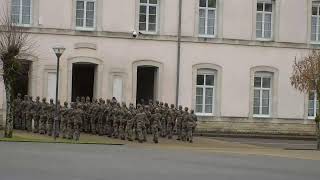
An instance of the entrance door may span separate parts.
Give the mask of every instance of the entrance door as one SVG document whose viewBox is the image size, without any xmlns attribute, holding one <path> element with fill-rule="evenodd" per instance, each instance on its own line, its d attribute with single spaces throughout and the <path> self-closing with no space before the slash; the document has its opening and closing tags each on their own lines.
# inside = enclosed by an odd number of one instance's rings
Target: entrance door
<svg viewBox="0 0 320 180">
<path fill-rule="evenodd" d="M 19 72 L 18 72 L 15 80 L 13 89 L 14 93 L 14 97 L 16 97 L 19 92 L 22 96 L 22 99 L 24 95 L 28 95 L 29 85 L 29 78 L 31 62 L 26 60 L 21 60 L 21 66 Z"/>
<path fill-rule="evenodd" d="M 77 100 L 75 99 L 78 97 L 90 97 L 91 99 L 93 98 L 94 90 L 95 73 L 96 65 L 94 64 L 73 64 L 72 77 L 72 100 L 73 102 Z"/>
<path fill-rule="evenodd" d="M 156 96 L 155 95 L 155 86 L 158 69 L 157 67 L 151 66 L 139 66 L 137 70 L 137 91 L 136 98 L 137 102 L 135 103 L 142 103 L 143 100 L 145 102 L 143 103 L 148 103 L 149 100 L 155 100 Z"/>
</svg>

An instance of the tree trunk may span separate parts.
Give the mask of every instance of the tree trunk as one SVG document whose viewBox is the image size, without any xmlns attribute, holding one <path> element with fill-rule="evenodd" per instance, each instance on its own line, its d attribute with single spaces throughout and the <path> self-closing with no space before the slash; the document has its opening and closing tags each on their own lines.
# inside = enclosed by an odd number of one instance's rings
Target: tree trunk
<svg viewBox="0 0 320 180">
<path fill-rule="evenodd" d="M 12 138 L 13 136 L 13 121 L 12 102 L 13 104 L 12 97 L 12 87 L 10 82 L 5 81 L 6 100 L 6 119 L 5 132 L 4 137 L 7 138 Z"/>
<path fill-rule="evenodd" d="M 320 150 L 320 127 L 319 125 L 320 121 L 319 123 L 320 119 L 320 109 L 318 109 L 317 112 L 315 120 L 316 122 L 316 130 L 317 146 L 317 150 Z M 320 93 L 320 91 L 318 87 L 317 90 L 318 88 L 317 93 L 317 98 L 318 96 L 317 100 L 319 101 Z"/>
</svg>

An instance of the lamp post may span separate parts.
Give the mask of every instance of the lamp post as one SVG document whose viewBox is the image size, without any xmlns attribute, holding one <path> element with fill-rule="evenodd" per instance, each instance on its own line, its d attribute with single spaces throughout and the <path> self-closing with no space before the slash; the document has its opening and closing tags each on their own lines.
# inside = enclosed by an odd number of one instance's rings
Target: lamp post
<svg viewBox="0 0 320 180">
<path fill-rule="evenodd" d="M 65 50 L 65 48 L 63 47 L 54 47 L 53 50 L 56 55 L 57 59 L 57 63 L 56 78 L 56 94 L 55 103 L 56 107 L 54 120 L 53 125 L 53 132 L 54 140 L 56 140 L 56 124 L 58 120 L 59 116 L 58 107 L 59 106 L 58 103 L 58 97 L 59 91 L 58 93 L 59 87 L 58 89 L 59 83 L 59 72 L 60 58 Z"/>
</svg>

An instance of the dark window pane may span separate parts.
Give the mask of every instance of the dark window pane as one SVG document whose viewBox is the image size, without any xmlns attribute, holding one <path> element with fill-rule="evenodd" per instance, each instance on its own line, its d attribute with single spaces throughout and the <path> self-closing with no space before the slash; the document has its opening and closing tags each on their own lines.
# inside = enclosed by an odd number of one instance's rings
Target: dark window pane
<svg viewBox="0 0 320 180">
<path fill-rule="evenodd" d="M 140 15 L 139 21 L 142 22 L 146 22 L 146 15 Z"/>
<path fill-rule="evenodd" d="M 157 0 L 149 0 L 149 3 L 152 4 L 157 4 Z"/>
<path fill-rule="evenodd" d="M 210 7 L 215 8 L 216 6 L 216 0 L 208 0 L 208 7 Z"/>
<path fill-rule="evenodd" d="M 153 24 L 149 23 L 148 30 L 149 31 L 155 32 L 156 30 L 156 24 Z"/>
<path fill-rule="evenodd" d="M 265 11 L 268 12 L 272 12 L 272 4 L 265 4 Z"/>
<path fill-rule="evenodd" d="M 145 31 L 146 29 L 146 23 L 139 23 L 139 30 Z"/>
<path fill-rule="evenodd" d="M 204 75 L 197 75 L 197 85 L 204 85 Z"/>
<path fill-rule="evenodd" d="M 263 11 L 263 3 L 257 3 L 257 11 Z"/>
<path fill-rule="evenodd" d="M 255 77 L 254 80 L 254 87 L 261 87 L 261 77 Z"/>
<path fill-rule="evenodd" d="M 147 0 L 140 0 L 140 3 L 147 3 Z"/>
<path fill-rule="evenodd" d="M 202 7 L 206 7 L 206 1 L 208 0 L 200 0 L 199 6 Z"/>
<path fill-rule="evenodd" d="M 142 14 L 146 14 L 146 6 L 140 6 L 140 13 Z"/>
<path fill-rule="evenodd" d="M 206 78 L 206 85 L 214 86 L 214 75 L 207 75 Z"/>
<path fill-rule="evenodd" d="M 318 8 L 316 7 L 312 7 L 312 15 L 317 15 Z"/>
<path fill-rule="evenodd" d="M 263 78 L 263 83 L 262 87 L 265 88 L 270 88 L 271 86 L 271 78 Z"/>
</svg>

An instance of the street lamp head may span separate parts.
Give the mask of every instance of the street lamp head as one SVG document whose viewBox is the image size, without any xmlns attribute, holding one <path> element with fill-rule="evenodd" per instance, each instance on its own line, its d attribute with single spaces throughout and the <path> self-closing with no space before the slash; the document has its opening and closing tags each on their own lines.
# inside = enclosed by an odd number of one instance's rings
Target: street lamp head
<svg viewBox="0 0 320 180">
<path fill-rule="evenodd" d="M 54 47 L 53 50 L 58 58 L 62 55 L 65 50 L 65 48 L 61 46 L 56 46 L 58 47 Z"/>
</svg>

